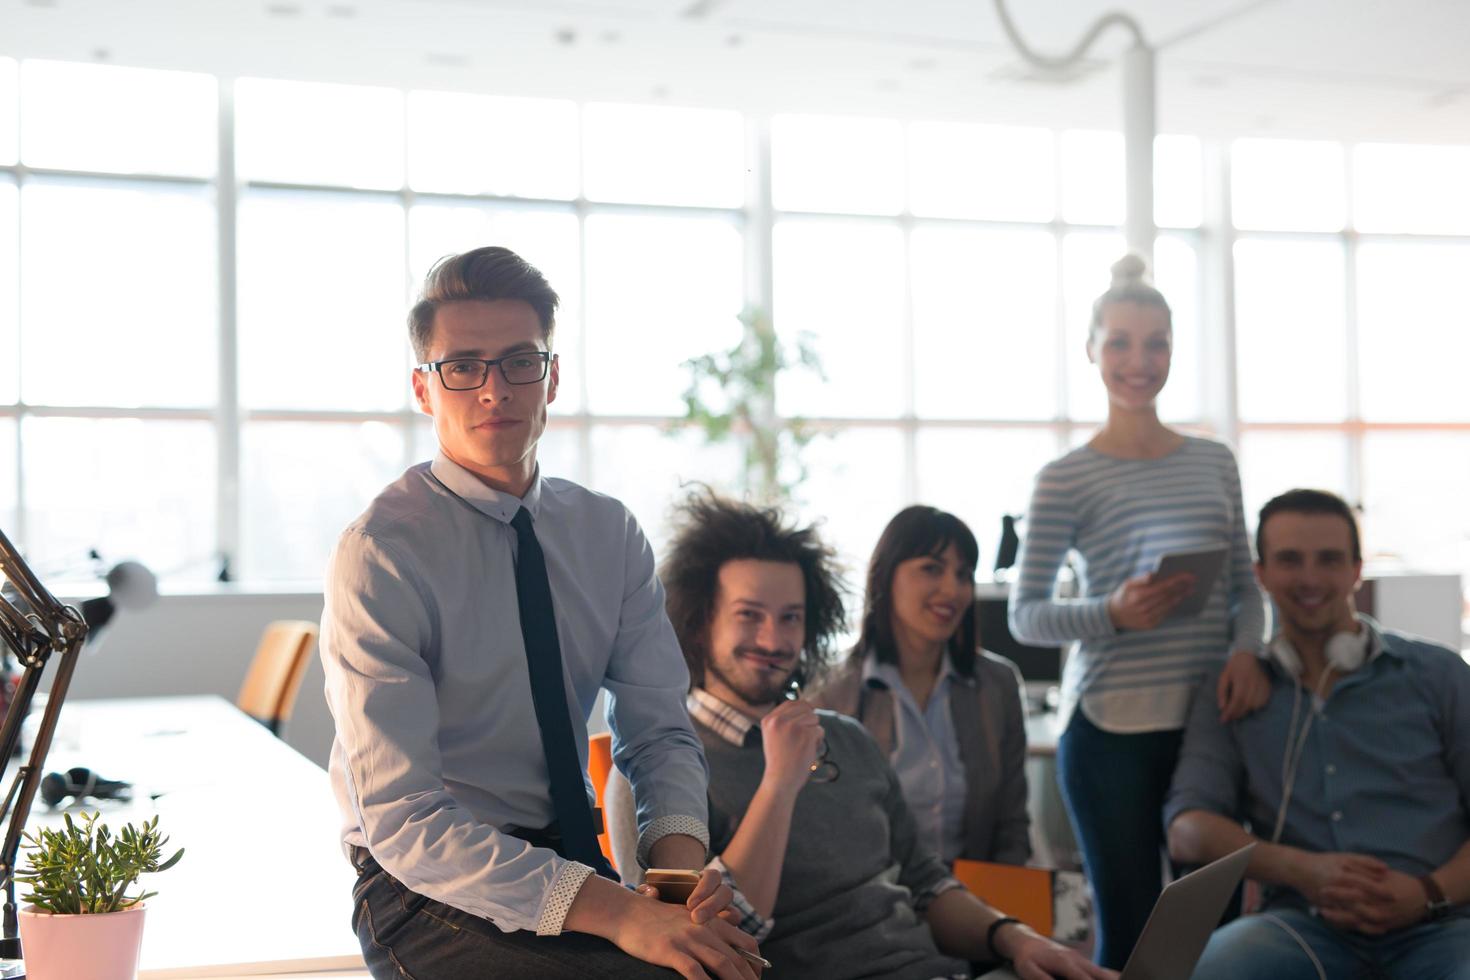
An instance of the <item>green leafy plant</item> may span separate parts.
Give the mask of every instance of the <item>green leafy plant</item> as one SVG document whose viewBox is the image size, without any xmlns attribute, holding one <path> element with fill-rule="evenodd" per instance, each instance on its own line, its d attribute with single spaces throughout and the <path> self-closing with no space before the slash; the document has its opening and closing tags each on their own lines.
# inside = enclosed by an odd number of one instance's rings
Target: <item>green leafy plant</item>
<svg viewBox="0 0 1470 980">
<path fill-rule="evenodd" d="M 129 896 L 126 890 L 137 882 L 141 874 L 161 872 L 174 866 L 185 853 L 182 848 L 165 861 L 160 861 L 168 838 L 157 831 L 157 815 L 139 827 L 129 823 L 114 837 L 106 825 L 97 823 L 100 813 L 83 814 L 79 822 L 66 813 L 62 829 L 43 828 L 35 835 L 24 833 L 30 869 L 15 879 L 32 887 L 29 903 L 41 911 L 59 914 L 98 914 L 125 910 L 156 894 L 152 891 Z"/>
<path fill-rule="evenodd" d="M 731 349 L 697 357 L 683 362 L 690 376 L 683 398 L 686 410 L 683 422 L 697 425 L 708 443 L 720 443 L 736 435 L 745 437 L 743 492 L 763 502 L 774 503 L 790 498 L 807 473 L 799 455 L 815 434 L 802 418 L 777 416 L 775 404 L 776 379 L 783 371 L 806 370 L 826 381 L 818 355 L 804 333 L 792 344 L 781 343 L 768 316 L 758 308 L 748 307 L 738 317 L 744 327 L 740 343 Z"/>
</svg>

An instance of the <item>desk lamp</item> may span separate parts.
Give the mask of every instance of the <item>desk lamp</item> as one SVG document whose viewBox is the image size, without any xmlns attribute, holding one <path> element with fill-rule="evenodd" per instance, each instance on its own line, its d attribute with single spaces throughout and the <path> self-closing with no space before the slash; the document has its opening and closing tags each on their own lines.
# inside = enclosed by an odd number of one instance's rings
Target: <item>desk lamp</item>
<svg viewBox="0 0 1470 980">
<path fill-rule="evenodd" d="M 4 821 L 5 835 L 0 850 L 0 883 L 4 887 L 3 936 L 0 940 L 0 960 L 19 960 L 21 956 L 14 883 L 21 834 L 42 779 L 44 763 L 88 627 L 79 610 L 62 604 L 41 584 L 4 534 L 0 531 L 0 585 L 8 583 L 14 595 L 0 592 L 0 652 L 14 653 L 24 670 L 0 730 L 0 778 L 15 752 L 22 726 L 51 655 L 60 654 L 60 661 L 28 760 L 20 767 L 0 806 L 0 821 Z"/>
</svg>

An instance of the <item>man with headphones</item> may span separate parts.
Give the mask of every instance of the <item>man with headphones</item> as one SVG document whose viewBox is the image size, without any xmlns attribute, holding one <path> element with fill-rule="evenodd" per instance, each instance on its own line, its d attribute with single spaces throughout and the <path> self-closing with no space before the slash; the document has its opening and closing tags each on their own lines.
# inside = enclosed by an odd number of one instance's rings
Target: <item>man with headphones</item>
<svg viewBox="0 0 1470 980">
<path fill-rule="evenodd" d="M 1258 840 L 1247 874 L 1264 888 L 1261 913 L 1240 918 L 1215 933 L 1194 974 L 1195 980 L 1350 980 L 1357 977 L 1402 980 L 1470 980 L 1470 667 L 1455 651 L 1382 628 L 1354 610 L 1353 595 L 1361 581 L 1361 550 L 1355 517 L 1344 500 L 1320 490 L 1291 490 L 1264 505 L 1257 529 L 1257 578 L 1277 609 L 1279 632 L 1268 649 L 1273 692 L 1264 709 L 1223 725 L 1211 697 L 1196 697 L 1164 815 L 1171 853 L 1178 862 L 1204 863 Z"/>
</svg>

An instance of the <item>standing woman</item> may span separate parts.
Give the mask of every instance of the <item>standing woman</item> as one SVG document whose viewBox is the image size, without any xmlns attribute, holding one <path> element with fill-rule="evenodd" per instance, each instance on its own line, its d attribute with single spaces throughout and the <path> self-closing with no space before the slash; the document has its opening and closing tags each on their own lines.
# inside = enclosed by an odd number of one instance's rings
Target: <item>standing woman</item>
<svg viewBox="0 0 1470 980">
<path fill-rule="evenodd" d="M 958 857 L 1023 865 L 1030 855 L 1025 764 L 1026 747 L 1019 674 L 1011 662 L 979 650 L 974 605 L 974 577 L 979 551 L 974 535 L 961 519 L 929 506 L 914 505 L 899 512 L 884 529 L 869 564 L 861 633 L 855 649 L 811 698 L 813 703 L 854 716 L 868 729 L 893 764 L 924 843 L 948 864 Z"/>
<path fill-rule="evenodd" d="M 1224 666 L 1213 695 L 1225 721 L 1242 716 L 1263 704 L 1270 688 L 1257 657 L 1263 641 L 1265 607 L 1254 582 L 1238 470 L 1231 450 L 1218 442 L 1182 434 L 1160 423 L 1155 402 L 1168 377 L 1172 350 L 1172 313 L 1162 294 L 1147 280 L 1145 261 L 1131 253 L 1113 265 L 1111 286 L 1093 305 L 1087 352 L 1109 394 L 1107 420 L 1087 444 L 1046 465 L 1037 477 L 1009 610 L 1010 630 L 1022 642 L 1042 644 L 1078 643 L 1064 669 L 1057 764 L 1060 786 L 1097 901 L 1099 964 L 1122 968 L 1161 890 L 1163 849 L 1162 806 L 1177 758 L 1187 707 L 1202 679 Z M 1223 546 L 1229 550 L 1226 565 L 1199 615 L 1170 619 L 1170 613 L 1196 584 L 1186 573 L 1159 580 L 1151 573 L 1164 553 Z M 1056 598 L 1057 576 L 1069 552 L 1077 555 L 1078 598 Z"/>
</svg>

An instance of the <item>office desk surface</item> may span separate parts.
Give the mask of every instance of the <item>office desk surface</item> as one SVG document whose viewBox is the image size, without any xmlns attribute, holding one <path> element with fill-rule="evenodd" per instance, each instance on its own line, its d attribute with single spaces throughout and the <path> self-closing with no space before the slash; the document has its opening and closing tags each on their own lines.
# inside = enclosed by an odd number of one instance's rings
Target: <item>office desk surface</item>
<svg viewBox="0 0 1470 980">
<path fill-rule="evenodd" d="M 338 816 L 326 773 L 220 697 L 176 697 L 67 702 L 46 765 L 47 772 L 78 765 L 134 784 L 135 801 L 90 803 L 113 828 L 159 814 L 160 829 L 187 852 L 178 866 L 142 883 L 160 894 L 149 900 L 139 975 L 142 980 L 324 973 L 364 967 L 350 923 L 353 870 L 340 850 Z M 61 816 L 37 799 L 30 826 L 59 824 Z"/>
<path fill-rule="evenodd" d="M 1033 757 L 1055 757 L 1057 744 L 1062 732 L 1059 715 L 1055 709 L 1029 713 L 1026 719 L 1026 730 L 1028 754 Z"/>
</svg>

